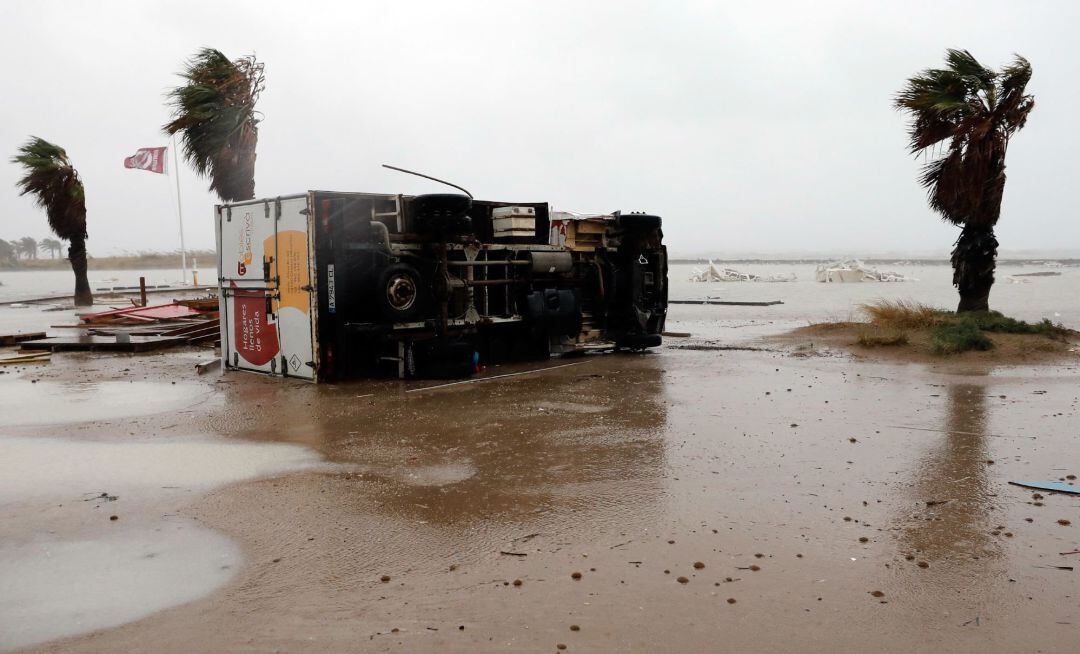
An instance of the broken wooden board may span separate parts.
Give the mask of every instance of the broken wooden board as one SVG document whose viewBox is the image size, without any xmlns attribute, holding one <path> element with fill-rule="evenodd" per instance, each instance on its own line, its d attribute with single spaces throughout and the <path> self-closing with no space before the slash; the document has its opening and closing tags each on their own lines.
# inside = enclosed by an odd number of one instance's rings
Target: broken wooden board
<svg viewBox="0 0 1080 654">
<path fill-rule="evenodd" d="M 0 334 L 0 346 L 10 346 L 18 344 L 25 341 L 45 338 L 46 334 L 45 332 L 29 332 L 25 333 L 5 334 Z"/>
<path fill-rule="evenodd" d="M 202 318 L 213 317 L 202 311 L 176 302 L 166 304 L 146 306 L 138 306 L 102 312 L 81 314 L 79 318 L 83 323 L 95 325 L 124 323 L 131 324 L 141 324 L 165 321 L 173 321 L 186 318 Z"/>
<path fill-rule="evenodd" d="M 20 351 L 47 350 L 52 352 L 65 351 L 103 351 L 140 352 L 154 350 L 185 343 L 185 337 L 145 336 L 131 336 L 128 342 L 118 342 L 116 338 L 111 336 L 80 335 L 48 338 L 20 343 Z"/>
<path fill-rule="evenodd" d="M 35 363 L 48 363 L 51 358 L 51 352 L 40 352 L 32 354 L 12 356 L 0 359 L 0 365 L 11 365 Z"/>
<path fill-rule="evenodd" d="M 1064 482 L 1052 481 L 1010 481 L 1009 484 L 1031 489 L 1072 494 L 1080 494 L 1080 487 L 1075 486 Z"/>
</svg>

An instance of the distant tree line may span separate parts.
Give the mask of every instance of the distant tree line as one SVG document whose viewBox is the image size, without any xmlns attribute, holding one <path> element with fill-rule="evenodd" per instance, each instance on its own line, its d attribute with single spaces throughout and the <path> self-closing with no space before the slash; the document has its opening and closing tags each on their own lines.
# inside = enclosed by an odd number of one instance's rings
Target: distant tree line
<svg viewBox="0 0 1080 654">
<path fill-rule="evenodd" d="M 38 240 L 31 237 L 25 237 L 18 239 L 8 240 L 0 239 L 0 268 L 18 268 L 51 269 L 66 265 L 59 262 L 65 259 L 64 243 L 58 239 L 48 238 Z M 167 268 L 179 266 L 180 252 L 137 251 L 102 257 L 93 257 L 87 254 L 87 258 L 96 261 L 95 267 L 99 269 L 117 268 L 124 269 L 135 266 L 154 268 Z M 209 263 L 216 260 L 215 252 L 211 250 L 188 250 L 188 258 L 194 257 Z"/>
<path fill-rule="evenodd" d="M 21 259 L 28 260 L 38 259 L 38 252 L 49 253 L 54 260 L 63 253 L 63 243 L 57 239 L 46 238 L 39 241 L 28 236 L 17 240 L 7 241 L 0 238 L 0 263 L 10 263 Z"/>
</svg>

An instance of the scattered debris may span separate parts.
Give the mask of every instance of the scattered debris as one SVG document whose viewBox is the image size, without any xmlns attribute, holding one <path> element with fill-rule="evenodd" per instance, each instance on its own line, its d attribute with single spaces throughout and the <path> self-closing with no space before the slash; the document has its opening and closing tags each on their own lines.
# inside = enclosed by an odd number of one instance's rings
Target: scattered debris
<svg viewBox="0 0 1080 654">
<path fill-rule="evenodd" d="M 0 346 L 12 346 L 28 340 L 35 340 L 46 336 L 46 332 L 25 332 L 27 333 L 0 334 Z"/>
<path fill-rule="evenodd" d="M 216 358 L 209 361 L 198 363 L 195 366 L 197 374 L 204 374 L 210 371 L 220 368 L 221 362 L 221 358 Z"/>
<path fill-rule="evenodd" d="M 1062 482 L 1050 481 L 1010 481 L 1009 484 L 1033 489 L 1072 494 L 1080 494 L 1080 487 Z"/>
<path fill-rule="evenodd" d="M 859 259 L 847 259 L 846 260 L 824 263 L 817 266 L 815 277 L 818 282 L 837 283 L 880 282 L 895 282 L 918 281 L 898 273 L 892 272 L 883 272 L 865 264 Z"/>
<path fill-rule="evenodd" d="M 83 330 L 76 336 L 46 337 L 23 341 L 20 345 L 20 350 L 78 351 L 109 350 L 113 351 L 140 352 L 176 345 L 213 344 L 220 340 L 217 300 L 212 297 L 193 300 L 178 300 L 167 304 L 133 307 L 80 315 L 81 324 L 75 325 L 54 325 L 55 328 Z"/>
<path fill-rule="evenodd" d="M 706 268 L 693 270 L 689 278 L 690 282 L 789 282 L 796 281 L 797 277 L 794 273 L 782 274 L 775 274 L 764 276 L 742 272 L 729 268 L 719 268 L 710 259 Z"/>
</svg>

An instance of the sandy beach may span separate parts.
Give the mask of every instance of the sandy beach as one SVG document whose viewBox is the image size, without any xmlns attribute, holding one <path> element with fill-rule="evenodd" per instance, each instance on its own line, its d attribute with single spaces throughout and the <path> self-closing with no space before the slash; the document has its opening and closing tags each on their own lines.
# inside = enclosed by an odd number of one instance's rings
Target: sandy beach
<svg viewBox="0 0 1080 654">
<path fill-rule="evenodd" d="M 0 376 L 5 418 L 0 459 L 0 648 L 36 651 L 561 651 L 957 651 L 1069 652 L 1080 638 L 1075 579 L 1080 543 L 1080 500 L 1065 494 L 1035 494 L 1008 481 L 1070 479 L 1080 468 L 1069 456 L 1080 423 L 1077 362 L 1008 365 L 894 363 L 861 359 L 832 346 L 809 350 L 762 335 L 785 325 L 759 326 L 756 331 L 723 329 L 706 338 L 672 339 L 652 354 L 591 356 L 491 369 L 489 375 L 548 370 L 464 384 L 387 380 L 320 386 L 234 373 L 196 376 L 193 365 L 212 356 L 195 348 L 148 355 L 68 354 Z M 694 323 L 695 315 L 673 306 L 671 328 Z"/>
</svg>

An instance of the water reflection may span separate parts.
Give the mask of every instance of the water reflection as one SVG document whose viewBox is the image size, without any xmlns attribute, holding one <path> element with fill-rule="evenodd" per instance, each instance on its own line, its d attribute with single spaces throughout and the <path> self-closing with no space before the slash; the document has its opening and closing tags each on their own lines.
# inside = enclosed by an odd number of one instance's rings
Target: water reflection
<svg viewBox="0 0 1080 654">
<path fill-rule="evenodd" d="M 358 482 L 355 493 L 377 500 L 380 511 L 427 523 L 448 524 L 480 518 L 498 518 L 531 522 L 534 515 L 572 511 L 592 512 L 592 519 L 616 523 L 632 513 L 635 521 L 654 515 L 660 504 L 665 456 L 663 435 L 666 418 L 663 372 L 655 356 L 603 356 L 555 371 L 419 393 L 404 392 L 418 385 L 384 381 L 324 386 L 282 384 L 279 380 L 241 385 L 233 390 L 233 410 L 250 414 L 225 431 L 241 437 L 301 442 L 320 450 L 329 460 L 348 465 L 354 472 L 341 477 Z"/>
<path fill-rule="evenodd" d="M 1000 552 L 991 533 L 994 529 L 991 513 L 992 501 L 987 462 L 990 458 L 987 430 L 987 387 L 973 383 L 958 383 L 947 386 L 947 404 L 943 424 L 944 433 L 923 459 L 914 483 L 915 498 L 920 504 L 919 510 L 902 532 L 902 547 L 914 554 L 921 560 L 937 560 L 950 559 L 961 562 L 997 557 Z"/>
</svg>

